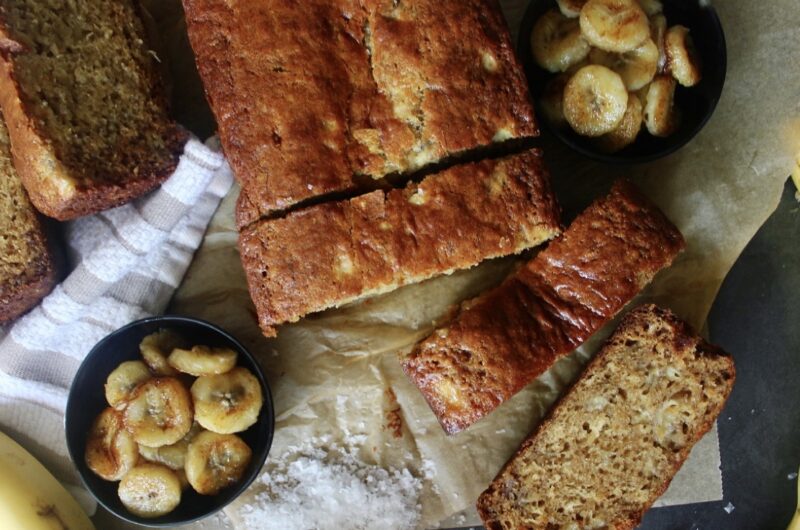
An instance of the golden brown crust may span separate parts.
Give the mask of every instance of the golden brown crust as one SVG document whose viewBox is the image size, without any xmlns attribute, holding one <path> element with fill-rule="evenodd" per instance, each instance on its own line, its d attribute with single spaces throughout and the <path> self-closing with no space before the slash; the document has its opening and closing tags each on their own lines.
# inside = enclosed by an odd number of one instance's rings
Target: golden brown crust
<svg viewBox="0 0 800 530">
<path fill-rule="evenodd" d="M 255 0 L 184 0 L 189 35 L 206 92 L 218 122 L 222 143 L 236 175 L 249 196 L 249 209 L 239 216 L 252 220 L 317 196 L 360 189 L 359 179 L 412 171 L 443 158 L 506 138 L 530 137 L 537 133 L 524 77 L 515 55 L 496 0 L 394 2 L 370 0 L 312 0 L 303 3 Z"/>
<path fill-rule="evenodd" d="M 439 329 L 418 345 L 402 362 L 407 376 L 418 386 L 447 433 L 459 432 L 490 412 L 544 372 L 559 358 L 573 350 L 624 307 L 659 270 L 669 265 L 684 245 L 682 236 L 663 214 L 628 183 L 619 180 L 614 186 L 609 196 L 594 203 L 574 221 L 564 234 L 497 288 L 464 304 L 452 322 Z"/>
<path fill-rule="evenodd" d="M 0 20 L 0 36 L 3 40 L 0 61 L 0 104 L 8 126 L 15 165 L 32 202 L 41 213 L 59 220 L 69 220 L 123 204 L 155 188 L 174 172 L 189 133 L 168 118 L 167 105 L 161 80 L 155 68 L 145 68 L 141 73 L 146 80 L 150 96 L 162 110 L 162 123 L 157 124 L 158 130 L 163 131 L 164 146 L 159 157 L 142 157 L 139 149 L 120 149 L 113 167 L 100 168 L 72 167 L 61 159 L 45 127 L 35 118 L 31 106 L 35 103 L 25 100 L 15 72 L 15 56 L 26 53 L 25 48 L 14 40 L 5 20 Z M 148 131 L 140 131 L 144 136 Z"/>
<path fill-rule="evenodd" d="M 274 326 L 286 322 L 292 322 L 307 314 L 452 271 L 471 267 L 488 258 L 517 253 L 548 240 L 560 232 L 559 212 L 538 150 L 532 150 L 519 155 L 458 166 L 427 177 L 422 183 L 391 191 L 376 191 L 350 200 L 324 204 L 292 212 L 283 218 L 255 223 L 240 233 L 239 247 L 251 294 L 257 309 L 262 329 L 267 336 L 275 335 Z"/>
<path fill-rule="evenodd" d="M 675 475 L 688 457 L 693 446 L 711 429 L 733 388 L 736 376 L 735 366 L 732 358 L 720 348 L 705 341 L 688 325 L 668 310 L 647 303 L 631 311 L 621 322 L 618 328 L 588 365 L 582 374 L 562 396 L 504 466 L 476 502 L 477 510 L 487 530 L 545 530 L 550 526 L 531 526 L 522 522 L 524 508 L 518 507 L 520 514 L 509 513 L 508 508 L 500 505 L 516 493 L 509 490 L 509 484 L 525 485 L 526 477 L 519 474 L 520 469 L 515 469 L 519 462 L 533 457 L 533 448 L 546 430 L 555 428 L 566 405 L 581 384 L 599 375 L 613 356 L 624 354 L 628 341 L 650 341 L 660 354 L 681 358 L 689 364 L 710 356 L 720 362 L 716 374 L 707 373 L 718 384 L 719 399 L 711 403 L 697 404 L 698 410 L 704 406 L 708 409 L 698 424 L 689 427 L 690 438 L 671 455 L 671 464 L 654 488 L 649 490 L 647 498 L 635 509 L 628 504 L 616 520 L 605 522 L 606 527 L 616 530 L 632 530 L 638 525 L 646 512 L 667 489 Z M 597 494 L 602 497 L 610 493 L 617 485 L 606 481 L 597 485 Z M 608 499 L 600 502 L 610 504 L 629 499 Z M 502 520 L 516 519 L 514 526 L 506 526 Z M 634 472 L 627 477 L 632 481 L 639 479 Z M 512 482 L 507 479 L 512 475 L 516 478 Z M 594 462 L 585 462 L 591 466 Z"/>
</svg>

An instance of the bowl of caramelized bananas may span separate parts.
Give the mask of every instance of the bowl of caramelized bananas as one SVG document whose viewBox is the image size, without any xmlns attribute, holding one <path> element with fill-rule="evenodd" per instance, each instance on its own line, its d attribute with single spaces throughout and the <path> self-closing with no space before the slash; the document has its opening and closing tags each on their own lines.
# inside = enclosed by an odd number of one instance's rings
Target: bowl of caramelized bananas
<svg viewBox="0 0 800 530">
<path fill-rule="evenodd" d="M 688 143 L 709 120 L 721 95 L 726 73 L 726 50 L 724 34 L 718 16 L 708 2 L 693 0 L 535 0 L 530 5 L 522 24 L 519 51 L 528 76 L 539 119 L 549 131 L 576 151 L 600 161 L 634 163 L 651 161 L 671 153 Z"/>
<path fill-rule="evenodd" d="M 160 316 L 134 322 L 108 335 L 90 351 L 75 376 L 68 399 L 65 424 L 68 449 L 86 487 L 104 507 L 122 519 L 143 525 L 168 527 L 201 519 L 221 509 L 244 491 L 256 477 L 270 449 L 274 428 L 274 413 L 269 389 L 258 362 L 234 337 L 208 322 L 180 316 Z"/>
</svg>

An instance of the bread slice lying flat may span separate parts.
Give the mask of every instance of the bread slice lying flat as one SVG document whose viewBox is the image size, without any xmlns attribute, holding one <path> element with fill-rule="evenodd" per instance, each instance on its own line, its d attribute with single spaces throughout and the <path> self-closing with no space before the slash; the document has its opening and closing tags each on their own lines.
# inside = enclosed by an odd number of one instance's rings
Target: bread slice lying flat
<svg viewBox="0 0 800 530">
<path fill-rule="evenodd" d="M 146 44 L 138 5 L 131 0 L 84 0 L 72 2 L 53 2 L 49 0 L 3 0 L 0 21 L 0 102 L 8 126 L 15 163 L 32 202 L 43 214 L 60 219 L 70 219 L 121 204 L 152 189 L 172 173 L 187 134 L 168 118 L 164 92 L 156 68 L 156 59 Z"/>
<path fill-rule="evenodd" d="M 496 288 L 463 304 L 452 320 L 436 330 L 403 359 L 404 372 L 419 388 L 447 433 L 459 432 L 489 413 L 551 367 L 556 361 L 580 345 L 627 304 L 661 269 L 668 266 L 684 246 L 683 238 L 675 226 L 629 183 L 618 181 L 608 196 L 596 201 L 577 217 L 560 237 Z"/>
<path fill-rule="evenodd" d="M 542 243 L 560 234 L 559 210 L 538 150 L 498 159 L 460 165 L 427 177 L 420 183 L 389 191 L 380 190 L 348 200 L 323 204 L 292 212 L 282 219 L 257 221 L 241 232 L 239 242 L 241 257 L 262 330 L 268 336 L 274 336 L 276 324 L 296 321 L 306 314 L 345 304 L 367 296 L 388 292 L 402 286 L 474 266 L 486 259 L 514 254 Z"/>
<path fill-rule="evenodd" d="M 60 257 L 48 236 L 38 214 L 29 200 L 12 162 L 7 131 L 2 118 L 0 118 L 0 323 L 14 319 L 32 307 L 52 289 L 56 282 L 59 273 Z"/>
<path fill-rule="evenodd" d="M 732 359 L 717 348 L 705 342 L 670 312 L 652 305 L 645 305 L 628 314 L 573 387 L 553 408 L 548 416 L 524 443 L 477 501 L 477 507 L 487 530 L 529 530 L 632 529 L 638 524 L 644 513 L 665 490 L 695 444 L 713 425 L 733 387 L 736 372 Z"/>
</svg>

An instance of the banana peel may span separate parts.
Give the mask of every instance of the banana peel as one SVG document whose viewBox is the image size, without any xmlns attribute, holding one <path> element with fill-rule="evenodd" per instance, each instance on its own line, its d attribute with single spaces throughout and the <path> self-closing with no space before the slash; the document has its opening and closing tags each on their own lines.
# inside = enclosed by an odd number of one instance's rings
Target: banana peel
<svg viewBox="0 0 800 530">
<path fill-rule="evenodd" d="M 800 154 L 795 162 L 791 175 L 792 179 L 797 190 L 795 196 L 799 202 L 800 200 Z"/>
<path fill-rule="evenodd" d="M 38 460 L 10 438 L 0 431 L 0 530 L 95 530 L 94 526 L 77 502 Z"/>
</svg>

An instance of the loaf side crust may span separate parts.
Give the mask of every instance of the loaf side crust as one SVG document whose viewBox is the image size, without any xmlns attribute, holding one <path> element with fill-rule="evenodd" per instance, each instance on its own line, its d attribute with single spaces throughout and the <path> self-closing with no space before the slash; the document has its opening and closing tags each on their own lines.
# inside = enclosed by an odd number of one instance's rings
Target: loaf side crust
<svg viewBox="0 0 800 530">
<path fill-rule="evenodd" d="M 249 201 L 238 206 L 239 227 L 317 196 L 364 190 L 364 181 L 392 174 L 405 174 L 476 148 L 509 139 L 538 135 L 525 80 L 496 0 L 445 2 L 426 0 L 410 3 L 358 0 L 293 2 L 244 0 L 184 0 L 189 34 L 208 99 L 216 117 L 224 149 Z"/>
<path fill-rule="evenodd" d="M 61 159 L 45 125 L 36 119 L 32 107 L 41 103 L 26 99 L 15 71 L 15 60 L 18 55 L 28 53 L 24 43 L 17 42 L 6 20 L 0 18 L 0 103 L 9 131 L 15 165 L 31 200 L 38 210 L 48 216 L 60 220 L 69 220 L 121 205 L 154 189 L 174 172 L 190 133 L 169 119 L 163 83 L 156 68 L 151 65 L 140 73 L 146 78 L 149 95 L 163 111 L 159 130 L 163 131 L 164 147 L 157 160 L 141 160 L 135 150 L 129 151 L 123 148 L 117 154 L 120 163 L 104 168 L 70 167 Z M 134 2 L 132 12 L 139 13 L 138 5 Z M 145 38 L 143 28 L 141 38 Z"/>
<path fill-rule="evenodd" d="M 525 467 L 541 458 L 542 439 L 549 435 L 548 431 L 558 432 L 567 423 L 577 421 L 568 410 L 578 404 L 602 420 L 608 417 L 603 409 L 598 410 L 598 403 L 583 402 L 576 395 L 593 379 L 602 379 L 614 382 L 631 374 L 651 376 L 656 380 L 664 375 L 638 367 L 631 369 L 630 349 L 642 343 L 651 349 L 654 357 L 674 359 L 674 365 L 693 367 L 706 380 L 692 382 L 704 390 L 708 389 L 712 396 L 702 401 L 683 387 L 688 386 L 678 375 L 673 380 L 675 394 L 684 396 L 682 405 L 692 407 L 701 417 L 695 421 L 688 421 L 685 434 L 678 434 L 678 441 L 670 440 L 673 430 L 653 428 L 653 446 L 663 451 L 666 464 L 644 489 L 644 495 L 631 504 L 629 499 L 604 498 L 618 487 L 640 486 L 642 465 L 638 460 L 650 455 L 639 454 L 636 458 L 624 461 L 625 484 L 616 483 L 607 477 L 602 484 L 588 484 L 600 496 L 599 505 L 618 511 L 613 520 L 604 520 L 605 527 L 615 530 L 633 530 L 641 521 L 645 513 L 667 489 L 675 475 L 688 457 L 693 446 L 711 429 L 732 391 L 736 376 L 734 360 L 720 348 L 705 341 L 688 325 L 668 310 L 649 304 L 634 309 L 627 315 L 571 388 L 563 395 L 505 465 L 477 501 L 476 506 L 487 530 L 533 530 L 565 527 L 560 522 L 539 520 L 539 524 L 527 524 L 534 515 L 527 511 L 535 499 L 528 495 L 528 487 L 540 491 L 548 486 L 533 481 L 525 472 Z M 622 455 L 622 446 L 612 453 L 613 442 L 601 433 L 595 443 L 600 454 L 605 456 Z M 553 493 L 563 500 L 574 495 L 574 484 L 552 482 Z M 629 406 L 631 414 L 659 418 L 658 411 L 642 409 L 640 402 Z M 571 439 L 563 439 L 568 448 L 559 460 L 566 465 L 579 457 L 569 452 Z M 604 463 L 583 459 L 586 466 L 599 468 Z M 527 499 L 528 506 L 513 501 L 514 497 Z M 637 396 L 625 395 L 623 400 L 633 403 Z M 562 516 L 552 507 L 548 507 L 551 516 Z M 577 513 L 584 507 L 578 506 L 570 508 Z M 666 424 L 676 421 L 674 417 L 667 417 Z M 574 528 L 590 528 L 578 523 Z"/>
<path fill-rule="evenodd" d="M 436 276 L 471 267 L 486 259 L 518 253 L 552 238 L 560 232 L 559 211 L 537 149 L 522 154 L 458 166 L 429 176 L 421 183 L 390 191 L 379 190 L 348 200 L 318 205 L 293 212 L 280 219 L 259 221 L 240 233 L 239 248 L 251 295 L 258 312 L 260 325 L 267 336 L 274 336 L 276 325 L 295 321 L 305 315 Z"/>
<path fill-rule="evenodd" d="M 493 290 L 464 303 L 451 322 L 445 324 L 416 346 L 402 361 L 404 372 L 421 391 L 447 433 L 452 434 L 463 430 L 493 410 L 551 367 L 554 362 L 580 345 L 619 311 L 663 268 L 669 265 L 685 244 L 677 228 L 649 201 L 627 182 L 618 181 L 608 196 L 595 202 L 576 219 L 563 235 Z"/>
<path fill-rule="evenodd" d="M 33 307 L 52 290 L 62 273 L 63 260 L 53 231 L 39 215 L 30 202 L 13 165 L 6 127 L 0 117 L 0 193 L 8 197 L 8 202 L 4 206 L 14 211 L 3 211 L 0 215 L 0 239 L 2 243 L 0 259 L 0 323 L 5 323 L 18 317 Z M 15 246 L 6 243 L 10 239 L 17 241 Z M 15 256 L 4 254 L 16 252 Z"/>
</svg>

